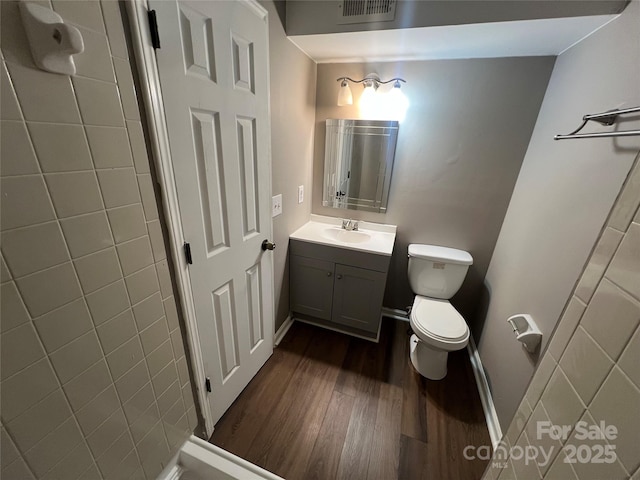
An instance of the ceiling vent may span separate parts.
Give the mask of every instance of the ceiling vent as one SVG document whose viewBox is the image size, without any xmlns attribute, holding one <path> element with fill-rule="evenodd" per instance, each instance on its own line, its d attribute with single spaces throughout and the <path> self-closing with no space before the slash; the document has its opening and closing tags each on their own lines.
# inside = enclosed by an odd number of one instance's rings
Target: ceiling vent
<svg viewBox="0 0 640 480">
<path fill-rule="evenodd" d="M 396 0 L 342 0 L 338 2 L 338 15 L 337 24 L 368 23 L 374 22 L 391 21 L 395 19 Z"/>
</svg>

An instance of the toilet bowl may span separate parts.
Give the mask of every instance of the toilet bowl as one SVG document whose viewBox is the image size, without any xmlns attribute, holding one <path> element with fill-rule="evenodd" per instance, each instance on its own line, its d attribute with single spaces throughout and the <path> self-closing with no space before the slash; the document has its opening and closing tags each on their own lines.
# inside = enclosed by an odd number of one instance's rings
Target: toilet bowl
<svg viewBox="0 0 640 480">
<path fill-rule="evenodd" d="M 409 261 L 408 274 L 411 287 L 416 296 L 411 310 L 410 323 L 414 333 L 410 339 L 410 359 L 415 369 L 424 377 L 434 380 L 440 380 L 446 376 L 447 368 L 448 352 L 465 348 L 468 342 L 470 333 L 464 318 L 448 301 L 459 289 L 473 260 L 469 252 L 440 246 L 413 244 L 409 246 Z"/>
<path fill-rule="evenodd" d="M 410 356 L 413 366 L 422 376 L 434 380 L 440 380 L 446 376 L 447 368 L 448 352 L 462 349 L 466 347 L 469 337 L 469 329 L 464 319 L 447 300 L 430 298 L 416 295 L 412 308 L 410 318 L 410 324 L 414 333 L 410 340 Z"/>
</svg>

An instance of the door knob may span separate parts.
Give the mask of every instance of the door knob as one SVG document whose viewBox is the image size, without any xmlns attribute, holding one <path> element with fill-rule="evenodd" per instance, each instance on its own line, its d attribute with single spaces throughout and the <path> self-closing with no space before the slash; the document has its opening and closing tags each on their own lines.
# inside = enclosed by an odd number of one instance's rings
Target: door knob
<svg viewBox="0 0 640 480">
<path fill-rule="evenodd" d="M 342 277 L 342 274 L 338 274 L 337 277 L 338 279 L 342 279 L 343 275 Z"/>
<path fill-rule="evenodd" d="M 263 251 L 270 250 L 274 250 L 276 246 L 276 244 L 268 241 L 267 239 L 266 239 L 262 242 L 261 247 Z"/>
<path fill-rule="evenodd" d="M 327 271 L 327 277 L 330 277 L 332 274 L 333 273 L 329 271 L 328 273 Z"/>
</svg>

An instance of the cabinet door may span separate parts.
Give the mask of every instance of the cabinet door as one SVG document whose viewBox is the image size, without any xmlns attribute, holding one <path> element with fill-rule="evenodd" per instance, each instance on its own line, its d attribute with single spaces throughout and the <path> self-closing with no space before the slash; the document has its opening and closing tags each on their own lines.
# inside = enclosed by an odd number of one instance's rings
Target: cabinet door
<svg viewBox="0 0 640 480">
<path fill-rule="evenodd" d="M 325 320 L 331 320 L 331 314 L 334 276 L 334 263 L 310 258 L 290 255 L 290 280 L 291 310 Z"/>
<path fill-rule="evenodd" d="M 382 302 L 386 280 L 386 274 L 379 272 L 337 264 L 335 270 L 335 276 L 332 313 L 332 322 L 341 324 L 372 332 L 376 332 L 379 326 Z"/>
</svg>

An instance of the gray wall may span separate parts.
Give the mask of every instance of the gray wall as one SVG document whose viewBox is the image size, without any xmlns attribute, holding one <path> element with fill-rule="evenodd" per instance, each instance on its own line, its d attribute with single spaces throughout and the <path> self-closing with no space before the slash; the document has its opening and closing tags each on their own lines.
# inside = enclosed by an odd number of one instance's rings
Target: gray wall
<svg viewBox="0 0 640 480">
<path fill-rule="evenodd" d="M 33 65 L 16 2 L 2 1 L 1 156 L 2 195 L 1 210 L 2 242 L 1 283 L 1 477 L 9 479 L 57 478 L 118 478 L 155 479 L 198 423 L 156 199 L 118 2 L 53 2 L 53 9 L 80 29 L 85 40 L 85 53 L 75 56 L 77 75 L 72 77 L 44 72 Z"/>
<path fill-rule="evenodd" d="M 640 417 L 637 412 L 640 401 L 640 328 L 640 248 L 640 156 L 636 161 L 584 271 L 543 357 L 503 439 L 505 449 L 494 449 L 494 461 L 490 462 L 483 480 L 530 479 L 535 478 L 547 480 L 555 479 L 570 480 L 640 478 L 640 451 L 639 447 Z M 580 460 L 570 465 L 560 451 L 568 452 L 585 444 L 585 440 L 577 438 L 575 433 L 555 442 L 535 432 L 540 421 L 557 425 L 573 425 L 580 420 L 590 427 L 603 423 L 617 427 L 617 436 L 612 442 L 616 454 L 612 462 L 605 464 Z M 521 456 L 509 459 L 510 446 L 516 446 L 525 451 L 546 451 L 550 461 L 532 461 Z M 599 441 L 587 443 L 592 446 Z"/>
<path fill-rule="evenodd" d="M 595 242 L 640 146 L 639 138 L 553 141 L 553 134 L 567 132 L 577 127 L 583 115 L 619 107 L 640 105 L 640 57 L 637 52 L 640 41 L 639 3 L 634 1 L 621 16 L 561 55 L 557 60 L 486 278 L 485 319 L 479 343 L 481 359 L 488 372 L 498 415 L 503 426 L 510 421 L 523 394 L 538 359 L 527 354 L 516 341 L 505 319 L 516 313 L 531 313 L 544 335 L 544 348 Z M 632 128 L 632 122 L 625 122 L 619 128 Z"/>
<path fill-rule="evenodd" d="M 468 250 L 475 261 L 461 290 L 452 302 L 471 321 L 478 295 L 529 140 L 554 61 L 551 57 L 527 58 L 476 59 L 368 64 L 319 64 L 318 69 L 314 170 L 313 213 L 366 220 L 397 225 L 398 231 L 385 297 L 385 307 L 404 308 L 412 303 L 413 297 L 407 281 L 407 247 L 409 243 L 427 243 Z M 384 79 L 399 75 L 408 81 L 402 88 L 411 103 L 405 120 L 400 126 L 387 213 L 380 214 L 328 208 L 321 205 L 324 160 L 325 118 L 358 118 L 357 102 L 363 87 L 353 85 L 354 106 L 336 107 L 339 75 L 360 78 L 373 70 Z"/>
<path fill-rule="evenodd" d="M 469 0 L 425 0 L 398 1 L 394 20 L 385 22 L 342 24 L 337 24 L 338 0 L 287 0 L 287 35 L 301 35 L 358 31 L 422 27 L 548 18 L 612 14 L 620 12 L 629 0 L 584 0 L 562 1 L 517 0 L 508 1 L 504 0 L 485 1 Z"/>
<path fill-rule="evenodd" d="M 265 1 L 260 3 L 269 11 L 270 73 L 272 184 L 273 195 L 283 194 L 283 213 L 273 219 L 273 234 L 277 247 L 274 253 L 275 325 L 276 331 L 289 315 L 289 285 L 287 248 L 289 235 L 303 224 L 307 222 L 311 211 L 311 195 L 313 140 L 315 106 L 316 64 L 292 43 L 285 35 L 283 26 L 278 12 L 283 10 L 284 2 Z M 303 204 L 298 204 L 297 190 L 299 185 L 305 185 L 305 198 Z"/>
</svg>

